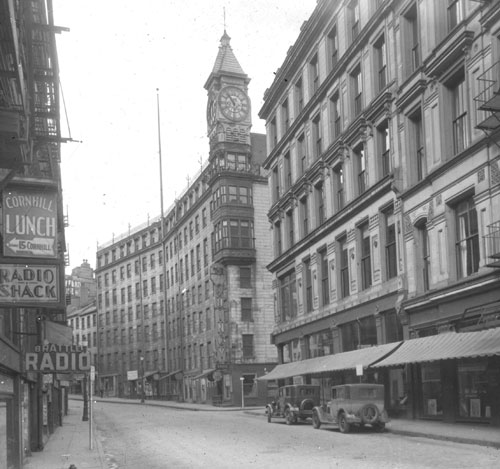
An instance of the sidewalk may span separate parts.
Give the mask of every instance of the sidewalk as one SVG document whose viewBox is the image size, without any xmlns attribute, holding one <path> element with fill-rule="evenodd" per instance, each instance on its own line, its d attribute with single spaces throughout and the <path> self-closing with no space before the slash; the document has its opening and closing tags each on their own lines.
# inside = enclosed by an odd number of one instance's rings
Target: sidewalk
<svg viewBox="0 0 500 469">
<path fill-rule="evenodd" d="M 47 442 L 43 451 L 37 452 L 33 452 L 31 456 L 26 458 L 22 469 L 68 469 L 72 463 L 78 469 L 103 469 L 107 468 L 104 456 L 100 442 L 93 436 L 93 449 L 90 451 L 89 436 L 89 421 L 82 421 L 83 411 L 83 402 L 80 395 L 78 400 L 70 400 L 68 415 L 63 417 L 63 426 L 56 429 Z"/>
<path fill-rule="evenodd" d="M 89 445 L 89 421 L 82 421 L 83 405 L 82 396 L 70 396 L 70 401 L 68 415 L 63 418 L 63 427 L 59 427 L 50 437 L 43 451 L 33 453 L 25 462 L 24 469 L 68 469 L 72 463 L 79 469 L 103 469 L 107 468 L 106 462 L 100 442 L 94 436 L 92 451 Z M 494 427 L 487 425 L 449 423 L 421 420 L 393 419 L 386 427 L 390 434 L 419 437 L 492 447 L 500 449 L 500 427 Z M 264 419 L 265 415 L 264 406 L 254 407 L 216 407 L 205 404 L 184 403 L 172 401 L 147 400 L 142 404 L 139 399 L 107 398 L 96 397 L 92 400 L 99 402 L 154 406 L 182 409 L 189 411 L 222 412 L 233 412 L 238 411 Z"/>
</svg>

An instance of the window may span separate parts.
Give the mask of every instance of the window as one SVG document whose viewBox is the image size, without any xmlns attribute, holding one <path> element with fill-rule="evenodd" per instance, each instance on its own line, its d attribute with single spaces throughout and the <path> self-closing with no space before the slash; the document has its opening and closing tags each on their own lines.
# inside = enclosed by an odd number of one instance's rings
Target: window
<svg viewBox="0 0 500 469">
<path fill-rule="evenodd" d="M 423 180 L 427 173 L 426 155 L 425 154 L 421 110 L 419 109 L 409 117 L 409 129 L 410 133 L 409 137 L 410 145 L 410 149 L 409 156 L 411 160 L 409 165 L 411 173 L 413 176 L 413 181 L 416 182 Z"/>
<path fill-rule="evenodd" d="M 345 324 L 340 327 L 341 331 L 343 348 L 343 352 L 354 350 L 361 348 L 364 346 L 370 346 L 377 345 L 377 334 L 375 316 L 369 316 Z"/>
<path fill-rule="evenodd" d="M 288 237 L 288 246 L 286 247 L 291 248 L 294 244 L 294 225 L 293 214 L 293 210 L 290 210 L 286 212 L 286 221 Z"/>
<path fill-rule="evenodd" d="M 144 257 L 142 257 L 142 271 L 145 272 L 147 271 L 147 259 L 144 255 Z"/>
<path fill-rule="evenodd" d="M 277 164 L 273 169 L 272 172 L 272 186 L 273 192 L 272 196 L 273 203 L 277 202 L 279 200 L 280 196 L 280 187 L 279 168 Z"/>
<path fill-rule="evenodd" d="M 463 151 L 468 145 L 468 128 L 467 105 L 467 93 L 464 73 L 463 68 L 459 75 L 455 77 L 453 81 L 447 85 L 450 94 L 453 138 L 453 154 L 455 155 Z"/>
<path fill-rule="evenodd" d="M 299 176 L 302 176 L 305 172 L 307 168 L 307 163 L 306 146 L 305 141 L 304 134 L 302 134 L 298 137 L 297 142 L 297 150 L 299 169 Z"/>
<path fill-rule="evenodd" d="M 282 128 L 282 133 L 284 134 L 288 131 L 290 124 L 289 107 L 288 103 L 288 99 L 285 99 L 282 104 L 281 107 Z"/>
<path fill-rule="evenodd" d="M 277 133 L 276 118 L 275 116 L 270 120 L 268 129 L 269 135 L 269 141 L 270 143 L 271 149 L 275 147 L 277 143 Z"/>
<path fill-rule="evenodd" d="M 457 274 L 459 278 L 464 278 L 478 271 L 480 258 L 479 251 L 479 239 L 477 214 L 473 199 L 469 198 L 461 202 L 457 205 L 455 210 L 456 216 L 456 246 Z"/>
<path fill-rule="evenodd" d="M 301 222 L 302 238 L 308 235 L 309 223 L 308 201 L 307 196 L 304 196 L 300 201 L 300 205 L 299 209 L 301 220 Z"/>
<path fill-rule="evenodd" d="M 354 162 L 356 167 L 357 177 L 357 183 L 358 195 L 362 194 L 366 191 L 367 187 L 367 181 L 366 160 L 365 151 L 362 144 L 355 148 L 354 151 L 355 158 Z"/>
<path fill-rule="evenodd" d="M 304 271 L 305 279 L 304 277 L 305 297 L 305 311 L 308 313 L 313 311 L 313 295 L 312 276 L 312 272 L 311 268 L 310 259 L 304 260 Z"/>
<path fill-rule="evenodd" d="M 322 136 L 321 119 L 321 115 L 319 112 L 313 119 L 312 123 L 313 143 L 314 158 L 320 158 L 322 151 Z"/>
<path fill-rule="evenodd" d="M 116 270 L 113 270 L 112 273 L 112 283 L 115 284 L 117 279 L 117 274 Z"/>
<path fill-rule="evenodd" d="M 340 274 L 340 295 L 342 299 L 348 296 L 350 291 L 349 284 L 349 265 L 348 252 L 347 241 L 346 237 L 343 237 L 338 240 L 338 245 L 339 249 L 338 251 L 340 258 L 339 266 Z"/>
<path fill-rule="evenodd" d="M 296 82 L 294 92 L 295 90 L 295 106 L 297 116 L 302 110 L 304 105 L 303 83 L 301 78 Z"/>
<path fill-rule="evenodd" d="M 337 64 L 338 60 L 338 49 L 337 28 L 335 24 L 328 34 L 327 39 L 328 57 L 329 61 L 328 62 L 329 70 L 332 71 Z"/>
<path fill-rule="evenodd" d="M 429 240 L 429 236 L 426 222 L 424 221 L 417 226 L 417 240 L 419 248 L 419 255 L 417 259 L 417 280 L 419 289 L 425 291 L 429 290 L 430 259 Z"/>
<path fill-rule="evenodd" d="M 463 0 L 448 0 L 448 8 L 447 6 L 448 14 L 448 31 L 450 31 L 456 26 L 463 20 Z"/>
<path fill-rule="evenodd" d="M 320 261 L 321 289 L 321 293 L 322 305 L 324 306 L 329 304 L 329 278 L 328 263 L 327 252 L 325 248 L 319 252 Z"/>
<path fill-rule="evenodd" d="M 416 2 L 406 11 L 406 12 L 403 16 L 402 26 L 403 52 L 403 67 L 405 78 L 417 70 L 420 66 L 420 51 L 419 38 L 418 15 Z"/>
<path fill-rule="evenodd" d="M 397 273 L 397 262 L 396 241 L 396 237 L 395 218 L 394 213 L 392 207 L 384 213 L 385 221 L 385 257 L 386 279 L 396 277 Z"/>
<path fill-rule="evenodd" d="M 351 43 L 356 39 L 359 34 L 360 30 L 360 17 L 359 0 L 353 0 L 348 6 L 348 13 L 347 11 L 349 26 Z"/>
<path fill-rule="evenodd" d="M 251 288 L 251 267 L 240 267 L 240 288 Z"/>
<path fill-rule="evenodd" d="M 284 180 L 285 185 L 284 189 L 287 190 L 292 186 L 292 178 L 291 167 L 290 152 L 287 152 L 284 156 L 284 170 L 285 182 Z"/>
<path fill-rule="evenodd" d="M 319 67 L 318 58 L 317 54 L 314 54 L 314 55 L 310 62 L 309 63 L 310 77 L 311 87 L 311 95 L 315 94 L 319 87 Z"/>
<path fill-rule="evenodd" d="M 315 186 L 316 205 L 317 213 L 316 212 L 317 220 L 317 226 L 321 225 L 326 221 L 325 204 L 325 196 L 324 185 L 323 180 Z"/>
<path fill-rule="evenodd" d="M 254 356 L 254 338 L 253 334 L 242 334 L 242 350 L 243 358 L 253 358 Z"/>
<path fill-rule="evenodd" d="M 330 120 L 331 142 L 335 141 L 340 135 L 341 131 L 340 111 L 340 107 L 339 96 L 336 92 L 330 99 Z"/>
<path fill-rule="evenodd" d="M 352 91 L 353 107 L 353 117 L 357 116 L 361 113 L 362 107 L 362 94 L 363 90 L 361 68 L 359 64 L 351 74 Z"/>
<path fill-rule="evenodd" d="M 126 266 L 127 278 L 131 278 L 131 265 L 129 262 Z"/>
<path fill-rule="evenodd" d="M 372 285 L 371 266 L 371 249 L 369 227 L 368 223 L 365 223 L 359 227 L 360 238 L 361 264 L 361 285 L 363 290 L 367 289 Z"/>
<path fill-rule="evenodd" d="M 144 297 L 148 296 L 148 289 L 147 280 L 143 280 L 143 293 Z"/>
<path fill-rule="evenodd" d="M 202 226 L 204 229 L 207 225 L 207 210 L 208 209 L 204 208 L 202 210 Z"/>
<path fill-rule="evenodd" d="M 120 268 L 120 280 L 124 280 L 125 278 L 125 268 L 126 267 L 122 266 Z"/>
<path fill-rule="evenodd" d="M 253 321 L 252 308 L 252 298 L 241 298 L 241 320 L 244 321 Z"/>
<path fill-rule="evenodd" d="M 336 211 L 340 211 L 344 208 L 345 202 L 344 183 L 343 166 L 339 165 L 333 169 L 334 177 L 334 195 L 335 199 L 334 200 L 334 204 Z"/>
<path fill-rule="evenodd" d="M 378 165 L 381 179 L 390 174 L 391 167 L 390 166 L 390 138 L 388 121 L 384 121 L 377 129 L 378 144 L 379 150 L 379 158 Z"/>
<path fill-rule="evenodd" d="M 242 375 L 243 379 L 243 392 L 244 396 L 249 397 L 257 397 L 257 388 L 256 375 L 254 374 L 244 374 Z"/>
<path fill-rule="evenodd" d="M 375 69 L 376 73 L 375 77 L 376 81 L 376 89 L 379 93 L 386 87 L 387 83 L 387 67 L 386 48 L 385 39 L 383 34 L 377 41 L 374 45 L 374 51 Z"/>
<path fill-rule="evenodd" d="M 277 221 L 274 225 L 274 230 L 273 228 L 274 234 L 274 240 L 275 256 L 280 256 L 282 253 L 282 244 L 281 237 L 282 239 L 281 226 L 281 222 Z"/>
<path fill-rule="evenodd" d="M 292 271 L 279 278 L 279 291 L 280 295 L 279 300 L 279 309 L 281 322 L 289 321 L 297 317 L 297 308 L 296 285 L 295 271 Z"/>
</svg>

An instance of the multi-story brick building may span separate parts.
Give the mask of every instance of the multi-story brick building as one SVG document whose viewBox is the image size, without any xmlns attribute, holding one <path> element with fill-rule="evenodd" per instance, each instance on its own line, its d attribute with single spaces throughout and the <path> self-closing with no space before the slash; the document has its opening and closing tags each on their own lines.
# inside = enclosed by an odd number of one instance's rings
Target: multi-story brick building
<svg viewBox="0 0 500 469">
<path fill-rule="evenodd" d="M 5 468 L 22 467 L 24 457 L 32 451 L 41 450 L 52 432 L 62 421 L 65 384 L 61 374 L 56 374 L 47 369 L 45 380 L 34 362 L 28 369 L 25 365 L 25 353 L 31 352 L 47 338 L 54 329 L 66 331 L 64 295 L 65 241 L 60 165 L 59 74 L 55 35 L 63 30 L 53 24 L 52 1 L 31 0 L 24 2 L 1 0 L 0 5 L 0 173 L 1 211 L 0 269 L 1 273 L 0 316 L 0 397 L 2 409 L 0 416 L 0 466 Z"/>
<path fill-rule="evenodd" d="M 98 247 L 96 272 L 97 288 L 97 309 L 98 313 L 97 328 L 97 389 L 110 396 L 127 396 L 144 395 L 158 395 L 158 380 L 160 372 L 165 372 L 165 323 L 163 254 L 159 219 L 155 219 L 131 230 Z"/>
<path fill-rule="evenodd" d="M 276 350 L 269 342 L 269 331 L 273 324 L 271 278 L 265 267 L 271 253 L 269 227 L 265 215 L 269 207 L 267 181 L 260 166 L 266 154 L 264 135 L 250 133 L 251 124 L 250 105 L 247 90 L 249 79 L 240 66 L 230 46 L 230 38 L 224 33 L 214 67 L 205 85 L 208 92 L 207 120 L 210 150 L 208 163 L 165 216 L 165 245 L 167 304 L 168 383 L 169 393 L 186 400 L 227 404 L 241 404 L 242 396 L 246 403 L 265 403 L 267 387 L 255 380 L 276 363 Z"/>
<path fill-rule="evenodd" d="M 280 364 L 267 378 L 316 381 L 327 388 L 333 383 L 359 379 L 354 370 L 364 368 L 364 379 L 384 381 L 390 412 L 448 420 L 478 420 L 491 422 L 500 420 L 499 390 L 498 345 L 481 352 L 485 358 L 475 360 L 473 351 L 446 361 L 435 356 L 430 364 L 422 364 L 418 352 L 396 359 L 402 340 L 451 330 L 458 331 L 497 327 L 500 309 L 499 272 L 491 267 L 491 257 L 499 254 L 498 216 L 500 212 L 498 106 L 500 43 L 500 7 L 498 2 L 454 1 L 320 1 L 289 51 L 265 97 L 260 116 L 266 120 L 268 152 L 264 167 L 269 170 L 272 205 L 268 215 L 274 230 L 274 256 L 269 266 L 274 278 L 277 320 L 271 337 L 278 348 Z M 313 373 L 314 357 L 332 355 L 327 369 Z M 484 336 L 472 334 L 472 350 Z M 379 368 L 369 367 L 393 351 Z M 459 340 L 456 333 L 442 340 L 444 350 L 448 340 Z M 287 365 L 307 359 L 307 367 Z M 488 235 L 496 236 L 497 244 L 488 245 Z"/>
</svg>

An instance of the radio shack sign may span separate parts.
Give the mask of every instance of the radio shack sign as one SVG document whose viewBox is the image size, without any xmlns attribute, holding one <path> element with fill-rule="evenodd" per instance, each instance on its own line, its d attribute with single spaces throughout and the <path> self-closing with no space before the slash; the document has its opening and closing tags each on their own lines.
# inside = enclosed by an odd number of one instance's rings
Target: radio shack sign
<svg viewBox="0 0 500 469">
<path fill-rule="evenodd" d="M 29 305 L 52 304 L 59 303 L 60 299 L 59 288 L 59 271 L 57 266 L 43 265 L 0 264 L 0 304 L 7 303 L 25 304 Z"/>
<path fill-rule="evenodd" d="M 56 242 L 57 230 L 57 197 L 55 193 L 38 192 L 22 189 L 24 190 L 7 190 L 3 192 L 3 243 L 4 255 L 12 257 L 53 258 L 57 256 Z"/>
<path fill-rule="evenodd" d="M 86 347 L 71 345 L 71 346 L 51 344 L 35 346 L 35 351 L 26 353 L 25 367 L 26 371 L 44 372 L 48 373 L 53 372 L 85 372 L 90 371 L 91 365 L 91 357 Z"/>
</svg>

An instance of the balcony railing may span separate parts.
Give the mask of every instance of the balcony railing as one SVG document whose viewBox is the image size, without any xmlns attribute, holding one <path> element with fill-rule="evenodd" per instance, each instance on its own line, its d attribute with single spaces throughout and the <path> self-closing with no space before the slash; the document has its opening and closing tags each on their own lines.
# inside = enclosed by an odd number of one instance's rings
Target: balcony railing
<svg viewBox="0 0 500 469">
<path fill-rule="evenodd" d="M 487 241 L 488 256 L 494 261 L 490 263 L 487 266 L 500 268 L 500 221 L 497 221 L 487 226 L 489 232 L 484 237 Z"/>
</svg>

